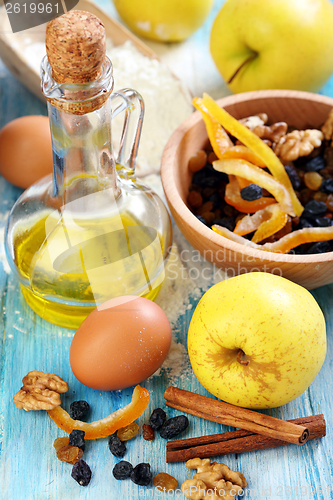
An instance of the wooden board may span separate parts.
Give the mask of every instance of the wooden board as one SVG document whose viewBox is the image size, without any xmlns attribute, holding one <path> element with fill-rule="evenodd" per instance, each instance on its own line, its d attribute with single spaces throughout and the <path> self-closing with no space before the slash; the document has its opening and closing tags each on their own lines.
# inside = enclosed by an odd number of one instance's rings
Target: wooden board
<svg viewBox="0 0 333 500">
<path fill-rule="evenodd" d="M 0 57 L 15 77 L 40 99 L 45 100 L 40 89 L 40 78 L 39 71 L 28 64 L 26 53 L 27 48 L 34 43 L 39 42 L 45 42 L 45 24 L 17 33 L 12 33 L 8 17 L 4 7 L 0 8 Z M 157 55 L 143 42 L 118 22 L 101 9 L 94 3 L 89 0 L 80 0 L 76 7 L 77 10 L 83 10 L 91 12 L 101 19 L 104 24 L 106 32 L 106 36 L 111 39 L 116 46 L 124 43 L 129 39 L 141 53 L 150 58 L 157 58 Z"/>
</svg>

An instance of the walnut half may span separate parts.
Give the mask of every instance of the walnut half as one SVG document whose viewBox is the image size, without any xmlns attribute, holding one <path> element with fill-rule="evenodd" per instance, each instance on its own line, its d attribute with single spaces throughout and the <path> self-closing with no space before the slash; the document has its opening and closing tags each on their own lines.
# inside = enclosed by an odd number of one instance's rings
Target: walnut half
<svg viewBox="0 0 333 500">
<path fill-rule="evenodd" d="M 197 469 L 197 472 L 192 479 L 186 481 L 182 484 L 181 488 L 186 497 L 193 500 L 210 499 L 217 500 L 221 499 L 226 500 L 234 500 L 235 496 L 242 494 L 243 488 L 247 487 L 247 482 L 243 474 L 239 472 L 230 470 L 230 468 L 224 464 L 215 462 L 211 463 L 209 459 L 194 458 L 186 462 L 187 469 Z"/>
<path fill-rule="evenodd" d="M 34 410 L 52 410 L 61 404 L 59 393 L 63 393 L 68 391 L 68 384 L 55 374 L 45 373 L 38 371 L 32 371 L 25 376 L 22 381 L 24 385 L 15 395 L 13 400 L 18 409 L 23 409 L 27 411 Z"/>
<path fill-rule="evenodd" d="M 309 155 L 315 148 L 320 146 L 324 137 L 323 133 L 319 130 L 315 129 L 308 129 L 306 130 L 295 130 L 281 138 L 279 142 L 275 145 L 274 150 L 275 154 L 284 162 L 293 161 L 300 157 Z"/>
<path fill-rule="evenodd" d="M 332 146 L 333 141 L 333 109 L 332 109 L 329 114 L 324 124 L 321 128 L 322 133 L 323 132 L 325 140 L 330 140 L 332 141 L 331 144 Z"/>
</svg>

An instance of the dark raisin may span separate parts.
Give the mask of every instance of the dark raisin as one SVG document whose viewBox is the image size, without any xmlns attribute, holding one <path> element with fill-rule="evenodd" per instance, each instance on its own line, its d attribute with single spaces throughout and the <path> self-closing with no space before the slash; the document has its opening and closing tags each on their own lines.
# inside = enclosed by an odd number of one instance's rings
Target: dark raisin
<svg viewBox="0 0 333 500">
<path fill-rule="evenodd" d="M 318 217 L 314 219 L 314 222 L 317 227 L 327 227 L 331 226 L 331 219 L 330 219 L 327 217 Z"/>
<path fill-rule="evenodd" d="M 285 165 L 285 169 L 288 175 L 292 185 L 295 190 L 299 190 L 301 186 L 301 180 L 299 176 L 295 167 L 291 165 Z"/>
<path fill-rule="evenodd" d="M 69 445 L 71 446 L 75 446 L 81 448 L 84 452 L 85 446 L 85 439 L 84 441 L 85 432 L 83 431 L 74 429 L 70 434 L 69 437 Z"/>
<path fill-rule="evenodd" d="M 207 225 L 206 220 L 200 215 L 196 215 L 196 218 L 201 222 L 206 225 Z"/>
<path fill-rule="evenodd" d="M 321 241 L 316 243 L 315 243 L 308 249 L 307 253 L 310 254 L 314 254 L 330 252 L 332 250 L 329 241 Z"/>
<path fill-rule="evenodd" d="M 220 196 L 218 192 L 219 191 L 215 191 L 209 198 L 209 202 L 210 200 L 213 204 L 213 208 L 214 210 L 219 207 L 222 203 L 223 201 Z"/>
<path fill-rule="evenodd" d="M 301 216 L 299 220 L 299 224 L 294 228 L 297 229 L 311 228 L 315 226 L 312 223 L 302 216 Z"/>
<path fill-rule="evenodd" d="M 307 172 L 318 172 L 325 167 L 325 161 L 323 157 L 322 156 L 318 156 L 314 158 L 307 162 L 305 167 Z"/>
<path fill-rule="evenodd" d="M 176 436 L 182 432 L 188 427 L 189 423 L 188 419 L 185 415 L 181 415 L 176 417 L 171 418 L 168 420 L 166 422 L 163 426 L 160 431 L 160 436 L 165 439 L 170 439 Z"/>
<path fill-rule="evenodd" d="M 322 202 L 315 200 L 311 200 L 305 205 L 302 217 L 307 219 L 310 218 L 314 218 L 325 214 L 327 209 L 327 205 L 323 202 Z"/>
<path fill-rule="evenodd" d="M 140 463 L 133 469 L 130 475 L 130 479 L 136 484 L 141 486 L 145 486 L 149 485 L 152 479 L 152 474 L 150 468 L 150 464 L 148 463 Z"/>
<path fill-rule="evenodd" d="M 130 477 L 132 470 L 133 472 L 133 468 L 132 464 L 126 461 L 121 461 L 115 465 L 112 471 L 114 477 L 118 480 L 123 480 L 129 477 Z"/>
<path fill-rule="evenodd" d="M 254 201 L 262 197 L 263 195 L 262 188 L 256 184 L 249 184 L 251 185 L 247 186 L 240 190 L 240 194 L 242 199 L 248 201 Z"/>
<path fill-rule="evenodd" d="M 89 483 L 91 479 L 91 474 L 92 476 L 91 470 L 89 466 L 85 461 L 81 459 L 74 465 L 72 469 L 71 476 L 82 486 L 87 486 Z"/>
<path fill-rule="evenodd" d="M 162 427 L 166 420 L 166 414 L 163 409 L 159 408 L 156 408 L 152 413 L 149 420 L 149 423 L 153 430 L 158 430 Z"/>
<path fill-rule="evenodd" d="M 235 227 L 235 219 L 234 217 L 230 217 L 228 218 L 223 218 L 213 219 L 212 221 L 212 225 L 218 225 L 226 228 L 230 230 L 231 231 L 233 231 Z"/>
<path fill-rule="evenodd" d="M 108 445 L 110 450 L 113 455 L 119 458 L 121 458 L 125 455 L 126 451 L 126 447 L 124 443 L 119 438 L 116 434 L 109 436 Z"/>
<path fill-rule="evenodd" d="M 332 194 L 333 192 L 333 179 L 325 179 L 322 183 L 320 187 L 320 191 L 321 191 L 328 194 Z"/>
<path fill-rule="evenodd" d="M 71 402 L 69 413 L 71 418 L 76 420 L 80 420 L 84 419 L 87 415 L 89 411 L 90 407 L 88 403 L 85 401 L 76 401 L 72 403 Z"/>
</svg>

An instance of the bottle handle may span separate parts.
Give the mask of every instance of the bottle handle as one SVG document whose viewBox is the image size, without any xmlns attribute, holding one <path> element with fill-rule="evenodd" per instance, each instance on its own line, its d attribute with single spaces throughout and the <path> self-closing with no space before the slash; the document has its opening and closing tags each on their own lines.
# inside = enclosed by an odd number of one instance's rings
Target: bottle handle
<svg viewBox="0 0 333 500">
<path fill-rule="evenodd" d="M 122 89 L 111 94 L 111 105 L 112 119 L 124 110 L 125 113 L 118 154 L 115 162 L 134 171 L 135 167 L 142 126 L 144 113 L 144 101 L 139 93 L 132 89 Z M 136 120 L 133 112 L 136 112 Z M 128 138 L 130 134 L 132 137 Z"/>
</svg>

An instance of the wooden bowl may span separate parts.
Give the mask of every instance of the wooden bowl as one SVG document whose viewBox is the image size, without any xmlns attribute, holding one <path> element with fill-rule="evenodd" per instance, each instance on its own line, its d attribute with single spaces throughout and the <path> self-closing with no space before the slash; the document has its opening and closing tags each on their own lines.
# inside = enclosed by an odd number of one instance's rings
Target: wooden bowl
<svg viewBox="0 0 333 500">
<path fill-rule="evenodd" d="M 333 252 L 320 254 L 304 255 L 278 254 L 250 248 L 234 242 L 214 232 L 198 220 L 185 204 L 192 175 L 188 168 L 188 161 L 191 156 L 206 145 L 208 139 L 204 123 L 198 110 L 181 124 L 169 140 L 163 154 L 161 173 L 163 187 L 173 217 L 184 236 L 207 260 L 224 269 L 232 276 L 253 271 L 263 271 L 281 275 L 309 289 L 328 284 L 333 282 Z M 305 92 L 282 90 L 268 90 L 245 93 L 226 97 L 219 100 L 217 103 L 237 119 L 263 112 L 268 114 L 270 122 L 284 121 L 300 129 L 321 127 L 333 105 L 333 99 L 323 96 Z"/>
</svg>

